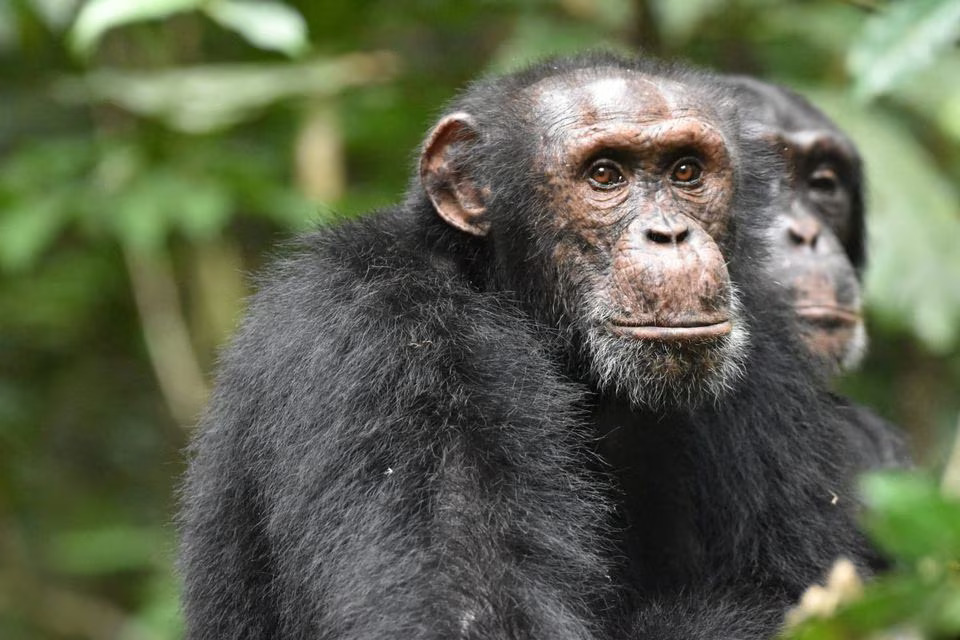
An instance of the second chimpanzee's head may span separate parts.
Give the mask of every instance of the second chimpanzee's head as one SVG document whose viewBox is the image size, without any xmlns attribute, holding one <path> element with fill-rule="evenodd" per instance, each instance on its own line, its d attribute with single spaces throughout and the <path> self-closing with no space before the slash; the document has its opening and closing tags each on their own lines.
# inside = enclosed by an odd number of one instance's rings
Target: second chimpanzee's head
<svg viewBox="0 0 960 640">
<path fill-rule="evenodd" d="M 737 379 L 747 353 L 748 321 L 741 308 L 737 270 L 743 245 L 756 246 L 742 222 L 759 218 L 782 166 L 765 144 L 746 150 L 731 94 L 707 75 L 606 56 L 554 60 L 520 73 L 473 86 L 436 125 L 426 140 L 420 164 L 421 184 L 436 213 L 451 226 L 485 246 L 491 265 L 487 286 L 514 293 L 531 316 L 563 337 L 570 357 L 601 392 L 618 394 L 647 407 L 685 407 L 718 396 Z"/>
<path fill-rule="evenodd" d="M 774 279 L 788 290 L 793 302 L 801 334 L 810 352 L 832 373 L 854 367 L 861 359 L 866 347 L 866 335 L 862 320 L 860 274 L 865 262 L 865 231 L 860 157 L 854 144 L 823 114 L 802 97 L 786 89 L 745 77 L 733 77 L 728 80 L 735 87 L 746 118 L 760 127 L 758 132 L 786 160 L 784 183 L 786 194 L 782 207 L 771 228 L 771 251 L 770 272 Z"/>
</svg>

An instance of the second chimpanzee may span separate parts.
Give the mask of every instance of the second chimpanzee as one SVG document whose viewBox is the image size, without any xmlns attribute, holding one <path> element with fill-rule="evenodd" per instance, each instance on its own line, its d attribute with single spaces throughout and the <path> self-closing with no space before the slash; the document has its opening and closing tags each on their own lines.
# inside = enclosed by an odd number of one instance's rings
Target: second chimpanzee
<svg viewBox="0 0 960 640">
<path fill-rule="evenodd" d="M 770 269 L 775 280 L 787 288 L 794 306 L 800 332 L 809 350 L 830 374 L 855 367 L 863 356 L 867 343 L 862 314 L 861 277 L 866 261 L 866 229 L 861 159 L 855 145 L 830 119 L 801 96 L 785 88 L 746 77 L 727 78 L 734 85 L 747 118 L 761 127 L 761 133 L 784 158 L 786 198 L 771 228 L 772 247 Z M 910 466 L 910 456 L 901 430 L 863 406 L 848 405 L 860 450 L 866 457 L 866 466 L 873 468 Z"/>
<path fill-rule="evenodd" d="M 521 72 L 475 83 L 449 107 L 428 136 L 404 204 L 304 237 L 299 249 L 269 272 L 221 366 L 215 393 L 197 438 L 184 492 L 181 556 L 188 638 L 463 639 L 592 639 L 628 624 L 634 611 L 699 590 L 743 614 L 709 620 L 694 636 L 730 637 L 757 610 L 750 637 L 772 634 L 777 615 L 842 554 L 868 566 L 872 558 L 854 524 L 856 508 L 844 416 L 816 379 L 787 322 L 791 312 L 757 262 L 763 255 L 769 193 L 781 174 L 780 161 L 766 146 L 743 135 L 733 94 L 710 75 L 600 54 L 549 61 Z"/>
</svg>

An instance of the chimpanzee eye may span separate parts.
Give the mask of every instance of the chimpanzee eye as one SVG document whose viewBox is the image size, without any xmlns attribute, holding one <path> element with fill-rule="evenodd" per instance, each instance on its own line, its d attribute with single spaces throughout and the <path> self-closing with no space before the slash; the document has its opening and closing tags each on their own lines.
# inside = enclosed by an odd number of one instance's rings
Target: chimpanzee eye
<svg viewBox="0 0 960 640">
<path fill-rule="evenodd" d="M 699 184 L 703 171 L 702 163 L 694 157 L 687 157 L 679 160 L 674 164 L 671 170 L 670 177 L 671 181 L 681 186 L 695 186 Z"/>
<path fill-rule="evenodd" d="M 839 188 L 839 178 L 836 172 L 832 168 L 824 167 L 818 169 L 811 174 L 808 180 L 808 185 L 810 189 L 822 192 L 826 194 L 832 194 Z"/>
<path fill-rule="evenodd" d="M 625 178 L 618 166 L 611 161 L 607 160 L 600 160 L 592 165 L 588 173 L 588 179 L 590 183 L 594 188 L 605 189 L 611 189 L 617 187 L 625 182 Z"/>
</svg>

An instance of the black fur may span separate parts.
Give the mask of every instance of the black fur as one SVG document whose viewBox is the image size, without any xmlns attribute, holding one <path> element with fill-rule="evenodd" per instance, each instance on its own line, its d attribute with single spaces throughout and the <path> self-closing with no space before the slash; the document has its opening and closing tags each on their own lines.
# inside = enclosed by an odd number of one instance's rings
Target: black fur
<svg viewBox="0 0 960 640">
<path fill-rule="evenodd" d="M 722 79 L 733 87 L 746 121 L 785 132 L 827 132 L 844 140 L 851 153 L 847 159 L 849 165 L 842 178 L 850 190 L 851 204 L 848 221 L 850 233 L 842 247 L 860 279 L 867 263 L 866 244 L 867 226 L 864 199 L 864 183 L 862 161 L 855 144 L 837 126 L 834 122 L 802 96 L 784 87 L 745 76 L 727 76 Z M 910 468 L 913 462 L 903 431 L 868 408 L 838 397 L 837 402 L 843 405 L 846 418 L 853 426 L 848 435 L 855 443 L 855 449 L 862 460 L 861 469 Z M 821 219 L 825 226 L 829 227 L 831 220 Z"/>
<path fill-rule="evenodd" d="M 711 617 L 683 638 L 733 638 L 748 626 L 754 638 L 772 635 L 785 608 L 841 554 L 867 565 L 872 558 L 855 527 L 848 442 L 841 436 L 844 414 L 814 380 L 787 327 L 785 307 L 756 265 L 762 254 L 760 222 L 776 167 L 762 148 L 741 137 L 733 98 L 707 74 L 599 55 L 546 62 L 523 73 L 476 83 L 448 109 L 471 112 L 484 136 L 462 152 L 465 165 L 494 190 L 488 206 L 498 232 L 483 239 L 465 235 L 442 222 L 416 181 L 403 205 L 302 238 L 299 249 L 265 276 L 241 329 L 222 361 L 215 393 L 195 443 L 183 494 L 181 563 L 188 637 L 325 639 L 462 638 L 588 639 L 624 632 L 658 639 L 653 628 L 686 610 L 709 611 L 711 601 L 732 613 Z M 613 74 L 637 70 L 684 82 L 710 101 L 740 163 L 735 230 L 725 248 L 752 335 L 745 374 L 732 392 L 714 405 L 644 412 L 591 388 L 563 326 L 561 295 L 549 258 L 552 239 L 534 236 L 530 219 L 550 214 L 529 184 L 537 140 L 523 135 L 529 114 L 522 89 L 541 78 L 581 69 Z"/>
<path fill-rule="evenodd" d="M 669 598 L 653 597 L 638 606 L 630 627 L 623 632 L 613 636 L 652 640 L 758 640 L 771 637 L 771 630 L 780 626 L 783 616 L 782 610 L 759 594 L 753 594 L 746 591 L 735 592 L 728 590 L 713 591 L 698 587 Z"/>
</svg>

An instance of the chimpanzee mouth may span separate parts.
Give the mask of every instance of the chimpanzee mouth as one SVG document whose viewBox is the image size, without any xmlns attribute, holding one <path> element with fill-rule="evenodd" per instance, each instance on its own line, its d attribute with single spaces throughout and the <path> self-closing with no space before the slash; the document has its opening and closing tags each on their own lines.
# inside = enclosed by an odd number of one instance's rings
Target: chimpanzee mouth
<svg viewBox="0 0 960 640">
<path fill-rule="evenodd" d="M 668 326 L 649 324 L 642 325 L 623 321 L 610 321 L 609 326 L 610 331 L 616 335 L 639 340 L 647 340 L 665 342 L 681 342 L 713 340 L 723 337 L 731 333 L 733 327 L 730 320 L 726 319 L 721 321 L 711 323 Z"/>
<path fill-rule="evenodd" d="M 842 307 L 819 305 L 795 306 L 795 311 L 802 320 L 819 328 L 830 329 L 844 329 L 855 326 L 861 322 L 861 316 L 856 310 Z"/>
</svg>

